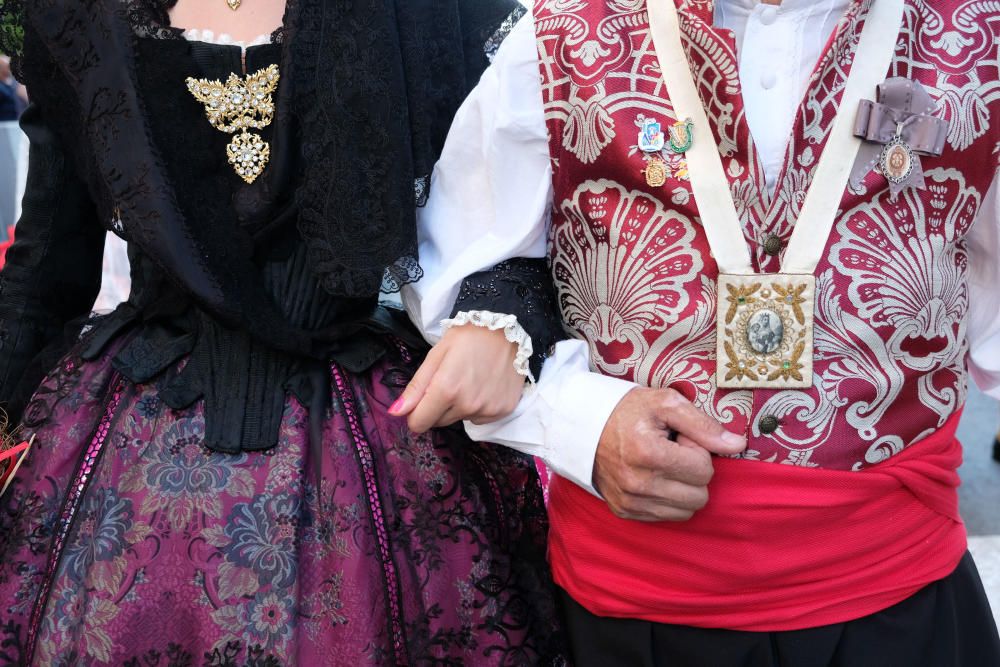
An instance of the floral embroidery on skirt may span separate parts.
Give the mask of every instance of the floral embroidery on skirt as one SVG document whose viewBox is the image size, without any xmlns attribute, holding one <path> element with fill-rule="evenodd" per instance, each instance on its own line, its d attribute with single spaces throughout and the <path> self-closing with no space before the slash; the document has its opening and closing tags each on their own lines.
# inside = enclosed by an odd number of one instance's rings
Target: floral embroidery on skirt
<svg viewBox="0 0 1000 667">
<path fill-rule="evenodd" d="M 266 452 L 226 455 L 203 448 L 204 420 L 198 405 L 177 412 L 160 403 L 154 385 L 132 385 L 112 370 L 112 353 L 85 365 L 71 355 L 44 381 L 24 417 L 24 429 L 37 436 L 35 446 L 0 509 L 0 661 L 41 665 L 229 666 L 258 665 L 563 665 L 561 638 L 545 556 L 546 519 L 536 470 L 529 459 L 500 447 L 473 443 L 454 427 L 418 437 L 386 412 L 415 366 L 403 350 L 361 377 L 332 366 L 333 405 L 324 420 L 321 461 L 312 460 L 308 411 L 292 397 L 287 401 L 278 446 Z M 316 494 L 317 464 L 324 484 Z"/>
</svg>

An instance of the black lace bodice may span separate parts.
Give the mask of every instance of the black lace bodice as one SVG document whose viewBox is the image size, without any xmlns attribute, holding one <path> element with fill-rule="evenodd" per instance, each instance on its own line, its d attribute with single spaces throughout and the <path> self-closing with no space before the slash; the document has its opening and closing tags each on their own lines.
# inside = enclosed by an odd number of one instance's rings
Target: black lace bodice
<svg viewBox="0 0 1000 667">
<path fill-rule="evenodd" d="M 250 185 L 244 182 L 228 163 L 226 147 L 231 136 L 214 129 L 206 118 L 203 105 L 189 93 L 184 82 L 188 77 L 224 81 L 232 74 L 243 75 L 244 57 L 241 48 L 169 38 L 159 35 L 140 36 L 136 43 L 138 87 L 148 113 L 151 137 L 160 152 L 179 207 L 186 217 L 203 225 L 242 229 L 227 252 L 254 256 L 265 291 L 291 325 L 306 331 L 328 331 L 319 359 L 275 349 L 240 328 L 226 327 L 192 300 L 185 290 L 164 279 L 154 260 L 137 245 L 129 248 L 133 269 L 133 291 L 127 304 L 92 326 L 82 357 L 94 358 L 124 339 L 125 343 L 115 350 L 115 368 L 135 383 L 157 382 L 162 400 L 169 406 L 180 410 L 196 400 L 205 400 L 207 446 L 227 452 L 268 449 L 277 439 L 286 388 L 298 392 L 308 404 L 316 381 L 325 383 L 325 358 L 333 358 L 360 371 L 384 353 L 385 338 L 370 335 L 373 330 L 394 330 L 376 319 L 377 295 L 364 298 L 337 297 L 323 290 L 310 268 L 307 249 L 295 229 L 297 206 L 292 195 L 300 168 L 297 125 L 291 116 L 274 122 L 258 132 L 272 147 L 271 159 L 262 176 Z M 249 48 L 244 56 L 247 73 L 280 63 L 280 48 L 273 44 Z M 397 335 L 404 335 L 405 324 L 399 319 Z"/>
<path fill-rule="evenodd" d="M 477 22 L 466 39 L 479 43 L 479 55 L 463 61 L 461 74 L 420 64 L 399 73 L 408 83 L 395 93 L 413 96 L 424 80 L 424 101 L 440 106 L 435 114 L 412 116 L 410 129 L 365 116 L 358 97 L 371 87 L 354 79 L 388 63 L 358 63 L 357 43 L 326 43 L 319 33 L 330 19 L 326 2 L 290 0 L 288 26 L 271 44 L 247 49 L 248 71 L 278 63 L 282 74 L 275 120 L 263 134 L 272 145 L 271 163 L 255 184 L 245 185 L 226 162 L 227 136 L 212 127 L 184 84 L 188 76 L 223 80 L 242 69 L 239 48 L 188 42 L 165 22 L 165 2 L 127 2 L 123 16 L 92 13 L 99 4 L 60 0 L 16 0 L 28 3 L 25 63 L 36 104 L 23 118 L 32 146 L 24 216 L 0 282 L 0 404 L 16 419 L 42 377 L 78 338 L 80 327 L 66 325 L 87 315 L 100 284 L 100 255 L 105 228 L 128 240 L 133 267 L 133 295 L 114 314 L 90 323 L 80 354 L 84 359 L 112 353 L 118 370 L 137 383 L 156 383 L 166 404 L 179 408 L 204 399 L 208 446 L 221 451 L 260 450 L 274 445 L 287 391 L 318 411 L 328 395 L 326 366 L 332 358 L 355 373 L 367 369 L 384 351 L 388 333 L 420 346 L 405 318 L 379 308 L 377 283 L 361 290 L 336 290 L 358 261 L 370 275 L 387 257 L 406 257 L 400 249 L 415 238 L 414 225 L 385 217 L 388 201 L 369 196 L 431 166 L 456 105 L 432 91 L 432 73 L 467 83 L 483 68 L 481 48 L 503 18 L 496 11 L 506 0 L 457 0 Z M 498 270 L 501 280 L 476 275 L 462 295 L 467 307 L 517 314 L 541 353 L 558 337 L 558 314 L 535 306 L 551 302 L 551 284 L 537 279 L 544 271 L 537 261 L 516 260 Z M 383 172 L 391 137 L 427 142 L 404 162 L 420 169 Z M 396 20 L 426 27 L 433 22 L 403 15 L 424 6 L 446 11 L 451 2 L 404 2 Z M 331 126 L 330 109 L 348 109 Z M 128 26 L 127 37 L 116 31 L 117 20 Z M 454 18 L 440 18 L 441 26 L 456 26 Z M 406 187 L 413 205 L 412 180 Z"/>
</svg>

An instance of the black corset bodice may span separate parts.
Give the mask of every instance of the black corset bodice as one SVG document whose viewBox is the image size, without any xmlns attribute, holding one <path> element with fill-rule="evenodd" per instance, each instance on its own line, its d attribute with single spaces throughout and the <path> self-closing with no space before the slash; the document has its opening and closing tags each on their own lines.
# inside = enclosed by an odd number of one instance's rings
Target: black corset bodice
<svg viewBox="0 0 1000 667">
<path fill-rule="evenodd" d="M 321 287 L 311 269 L 306 248 L 297 231 L 294 196 L 298 175 L 299 138 L 292 116 L 276 117 L 267 128 L 255 131 L 271 146 L 270 162 L 255 183 L 246 184 L 228 162 L 226 147 L 232 136 L 214 128 L 206 117 L 204 106 L 187 91 L 186 78 L 226 81 L 230 74 L 243 75 L 240 48 L 174 39 L 142 38 L 138 40 L 137 74 L 153 141 L 160 153 L 180 208 L 187 218 L 207 227 L 236 228 L 246 232 L 227 240 L 232 252 L 252 252 L 269 295 L 292 326 L 308 331 L 322 331 L 326 349 L 301 354 L 273 349 L 254 331 L 227 327 L 192 301 L 187 292 L 168 279 L 152 259 L 130 246 L 133 286 L 129 301 L 99 323 L 90 334 L 84 356 L 92 358 L 115 348 L 115 368 L 135 383 L 157 383 L 162 400 L 172 408 L 182 409 L 197 400 L 205 400 L 206 444 L 213 449 L 230 452 L 267 449 L 275 444 L 287 394 L 291 392 L 307 405 L 326 406 L 328 364 L 331 359 L 358 373 L 366 369 L 385 352 L 386 332 L 409 338 L 403 320 L 379 308 L 377 294 L 367 299 L 332 296 Z M 246 71 L 252 73 L 279 62 L 280 47 L 268 44 L 247 49 Z M 212 257 L 207 261 L 225 261 L 225 257 Z"/>
<path fill-rule="evenodd" d="M 262 129 L 251 129 L 271 146 L 270 162 L 253 184 L 246 184 L 228 163 L 227 146 L 234 135 L 215 129 L 207 118 L 204 105 L 189 92 L 186 82 L 189 77 L 225 83 L 230 76 L 244 77 L 240 47 L 218 45 L 179 39 L 161 39 L 149 37 L 138 39 L 136 73 L 153 141 L 160 154 L 184 216 L 209 226 L 223 218 L 233 219 L 261 245 L 293 218 L 292 204 L 300 150 L 294 117 L 284 114 Z M 281 46 L 268 44 L 246 49 L 246 72 L 254 73 L 280 63 Z"/>
<path fill-rule="evenodd" d="M 512 0 L 395 0 L 395 13 L 378 3 L 296 0 L 272 43 L 246 50 L 246 70 L 252 73 L 277 63 L 280 69 L 273 122 L 258 133 L 272 148 L 268 167 L 253 184 L 245 184 L 228 162 L 226 147 L 232 137 L 213 127 L 186 84 L 188 77 L 222 81 L 245 72 L 240 48 L 189 42 L 169 23 L 166 9 L 174 0 L 123 0 L 123 4 L 27 0 L 21 64 L 34 101 L 21 122 L 32 143 L 23 212 L 0 279 L 0 406 L 14 422 L 34 419 L 25 408 L 43 378 L 64 358 L 111 358 L 117 371 L 134 382 L 154 386 L 165 404 L 179 409 L 203 401 L 208 447 L 227 452 L 268 449 L 274 445 L 289 394 L 307 406 L 316 428 L 330 401 L 329 366 L 332 361 L 351 372 L 363 373 L 400 342 L 416 348 L 425 345 L 402 313 L 378 306 L 379 284 L 395 289 L 418 278 L 415 215 L 455 112 L 488 64 L 484 45 L 499 44 L 501 23 L 513 25 Z M 514 259 L 467 277 L 453 309 L 514 313 L 533 341 L 532 370 L 537 376 L 549 345 L 563 335 L 548 269 L 543 259 Z M 100 260 L 108 228 L 129 242 L 133 282 L 131 298 L 108 316 L 87 318 L 101 285 Z"/>
</svg>

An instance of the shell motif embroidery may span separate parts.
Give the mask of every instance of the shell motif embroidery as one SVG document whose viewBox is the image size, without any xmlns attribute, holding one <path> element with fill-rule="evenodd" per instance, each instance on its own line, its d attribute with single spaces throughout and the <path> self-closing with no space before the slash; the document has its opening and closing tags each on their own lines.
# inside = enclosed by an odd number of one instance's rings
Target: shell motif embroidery
<svg viewBox="0 0 1000 667">
<path fill-rule="evenodd" d="M 648 351 L 650 338 L 678 321 L 689 305 L 688 287 L 704 267 L 701 256 L 691 245 L 696 235 L 693 224 L 646 193 L 626 190 L 623 186 L 607 179 L 582 183 L 571 200 L 564 201 L 561 206 L 566 222 L 555 229 L 553 239 L 553 269 L 562 310 L 567 324 L 591 342 L 594 362 L 606 372 L 618 374 L 638 363 Z"/>
</svg>

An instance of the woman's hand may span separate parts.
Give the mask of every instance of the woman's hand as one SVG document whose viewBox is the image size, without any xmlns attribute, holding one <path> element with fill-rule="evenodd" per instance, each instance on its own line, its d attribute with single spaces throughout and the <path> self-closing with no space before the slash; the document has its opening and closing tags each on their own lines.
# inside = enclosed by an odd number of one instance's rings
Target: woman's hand
<svg viewBox="0 0 1000 667">
<path fill-rule="evenodd" d="M 434 427 L 447 426 L 463 419 L 483 424 L 496 421 L 510 415 L 519 403 L 525 379 L 513 368 L 518 346 L 506 339 L 504 332 L 467 324 L 449 329 L 439 343 L 434 346 L 400 398 L 389 409 L 391 415 L 408 417 L 408 425 L 414 432 L 422 433 Z"/>
</svg>

